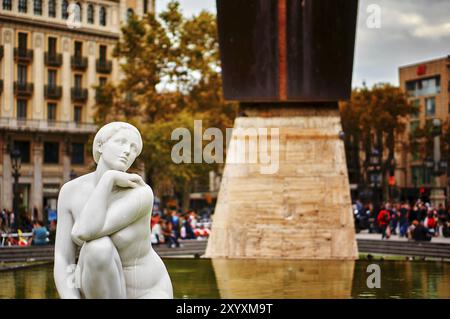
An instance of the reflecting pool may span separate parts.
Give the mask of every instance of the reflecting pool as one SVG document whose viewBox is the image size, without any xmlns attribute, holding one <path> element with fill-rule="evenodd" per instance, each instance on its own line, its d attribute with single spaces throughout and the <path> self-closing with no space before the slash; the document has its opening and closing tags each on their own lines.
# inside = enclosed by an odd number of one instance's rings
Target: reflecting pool
<svg viewBox="0 0 450 319">
<path fill-rule="evenodd" d="M 175 298 L 450 298 L 450 262 L 417 261 L 318 261 L 276 260 L 176 259 L 164 259 L 173 283 Z M 53 266 L 50 264 L 19 270 L 0 272 L 0 298 L 58 298 L 53 279 Z M 370 263 L 377 263 L 381 269 L 381 289 L 368 289 L 366 282 L 369 275 L 366 271 Z"/>
</svg>

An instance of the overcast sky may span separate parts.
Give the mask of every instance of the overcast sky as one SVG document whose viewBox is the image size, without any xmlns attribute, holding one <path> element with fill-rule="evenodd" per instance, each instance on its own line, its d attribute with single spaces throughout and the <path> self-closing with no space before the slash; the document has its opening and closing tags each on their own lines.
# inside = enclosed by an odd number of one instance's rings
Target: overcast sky
<svg viewBox="0 0 450 319">
<path fill-rule="evenodd" d="M 398 67 L 421 61 L 450 55 L 450 0 L 360 0 L 359 5 L 353 78 L 353 86 L 361 86 L 363 79 L 369 86 L 378 82 L 388 82 L 398 85 Z M 215 0 L 179 0 L 185 16 L 190 16 L 199 12 L 204 9 L 216 13 Z M 371 21 L 373 11 L 367 12 L 370 4 L 377 4 L 380 9 L 380 28 L 368 28 L 367 20 Z M 157 11 L 162 10 L 170 0 L 156 0 Z"/>
</svg>

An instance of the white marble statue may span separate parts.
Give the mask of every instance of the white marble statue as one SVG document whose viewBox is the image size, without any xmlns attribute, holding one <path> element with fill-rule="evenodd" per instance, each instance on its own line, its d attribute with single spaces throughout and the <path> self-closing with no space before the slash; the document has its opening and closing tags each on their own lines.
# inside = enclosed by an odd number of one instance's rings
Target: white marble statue
<svg viewBox="0 0 450 319">
<path fill-rule="evenodd" d="M 150 222 L 153 199 L 152 189 L 136 174 L 130 174 L 126 172 L 142 150 L 142 141 L 139 131 L 132 125 L 122 122 L 112 122 L 102 127 L 96 134 L 93 144 L 93 157 L 97 164 L 95 172 L 89 173 L 64 184 L 60 191 L 58 202 L 58 219 L 55 249 L 54 277 L 57 289 L 61 298 L 173 298 L 172 284 L 166 268 L 161 259 L 152 248 Z M 77 265 L 76 263 L 76 245 L 81 247 Z"/>
</svg>

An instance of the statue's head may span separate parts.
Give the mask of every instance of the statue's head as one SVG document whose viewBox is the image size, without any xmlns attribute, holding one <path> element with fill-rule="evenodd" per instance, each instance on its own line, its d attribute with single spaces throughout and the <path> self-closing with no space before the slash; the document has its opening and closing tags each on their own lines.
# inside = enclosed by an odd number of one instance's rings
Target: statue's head
<svg viewBox="0 0 450 319">
<path fill-rule="evenodd" d="M 127 171 L 142 151 L 142 139 L 140 133 L 137 128 L 130 124 L 125 122 L 112 122 L 105 125 L 99 130 L 95 136 L 93 144 L 93 156 L 96 163 L 102 160 L 105 165 L 110 169 L 122 171 Z"/>
</svg>

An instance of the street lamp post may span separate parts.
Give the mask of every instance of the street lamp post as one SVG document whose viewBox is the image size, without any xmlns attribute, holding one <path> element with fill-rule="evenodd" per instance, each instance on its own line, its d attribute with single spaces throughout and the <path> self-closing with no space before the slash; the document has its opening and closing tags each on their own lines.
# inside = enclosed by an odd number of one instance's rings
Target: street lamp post
<svg viewBox="0 0 450 319">
<path fill-rule="evenodd" d="M 426 162 L 426 166 L 431 169 L 434 177 L 433 180 L 433 186 L 431 192 L 430 199 L 434 207 L 438 207 L 440 204 L 445 205 L 445 193 L 441 188 L 440 177 L 446 170 L 447 165 L 446 161 L 441 160 L 440 138 L 441 132 L 441 119 L 433 119 L 433 149 L 433 160 L 428 159 Z"/>
<path fill-rule="evenodd" d="M 12 173 L 14 180 L 13 191 L 14 195 L 13 204 L 13 209 L 15 220 L 15 222 L 18 229 L 20 226 L 20 218 L 19 205 L 20 207 L 19 198 L 19 182 L 21 163 L 21 154 L 20 150 L 16 149 L 11 150 L 11 155 L 13 174 Z"/>
<path fill-rule="evenodd" d="M 373 183 L 373 190 L 372 194 L 373 202 L 375 209 L 378 209 L 379 205 L 379 194 L 378 189 L 380 182 L 381 167 L 380 165 L 381 161 L 380 159 L 380 155 L 377 149 L 374 149 L 370 155 L 369 163 L 371 169 L 369 173 L 370 175 L 370 182 Z"/>
</svg>

